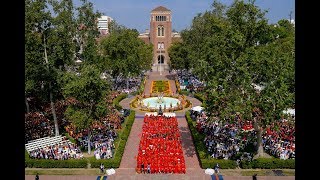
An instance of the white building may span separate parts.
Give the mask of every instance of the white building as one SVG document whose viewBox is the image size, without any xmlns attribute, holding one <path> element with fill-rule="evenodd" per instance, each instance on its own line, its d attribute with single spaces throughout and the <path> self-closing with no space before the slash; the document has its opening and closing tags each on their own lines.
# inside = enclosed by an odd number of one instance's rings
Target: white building
<svg viewBox="0 0 320 180">
<path fill-rule="evenodd" d="M 112 21 L 114 20 L 111 17 L 107 16 L 100 16 L 102 17 L 98 18 L 98 22 L 97 25 L 101 35 L 105 35 L 109 33 L 108 24 Z"/>
</svg>

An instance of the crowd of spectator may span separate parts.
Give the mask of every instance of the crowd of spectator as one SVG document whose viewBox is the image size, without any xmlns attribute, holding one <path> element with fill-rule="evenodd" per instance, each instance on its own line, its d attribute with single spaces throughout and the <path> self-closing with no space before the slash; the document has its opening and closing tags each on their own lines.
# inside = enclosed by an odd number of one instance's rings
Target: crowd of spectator
<svg viewBox="0 0 320 180">
<path fill-rule="evenodd" d="M 139 89 L 144 76 L 142 73 L 141 75 L 140 75 L 136 77 L 132 77 L 126 78 L 122 76 L 119 76 L 113 79 L 113 83 L 112 87 L 113 91 L 117 91 L 122 93 L 126 93 L 129 94 L 135 92 Z"/>
<path fill-rule="evenodd" d="M 255 134 L 255 131 L 252 131 L 252 129 L 246 129 L 246 131 L 243 131 L 243 128 L 247 128 L 249 125 L 245 123 L 241 122 L 235 123 L 228 121 L 222 122 L 217 119 L 209 122 L 205 112 L 201 112 L 196 118 L 197 123 L 196 127 L 199 132 L 206 135 L 204 142 L 209 152 L 213 158 L 220 159 L 235 159 L 237 154 L 243 150 L 245 146 L 247 146 L 252 138 Z"/>
<path fill-rule="evenodd" d="M 90 140 L 90 147 L 94 152 L 94 156 L 98 159 L 108 159 L 113 157 L 115 147 L 113 143 L 117 137 L 116 129 L 121 129 L 121 125 L 124 121 L 123 115 L 119 112 L 112 105 L 112 101 L 121 93 L 116 91 L 110 94 L 106 99 L 107 103 L 108 114 L 104 117 L 100 118 L 100 119 L 93 122 L 91 131 L 90 132 L 91 137 Z M 78 145 L 82 148 L 88 150 L 88 130 L 77 131 L 71 123 L 65 127 L 70 136 L 77 140 Z"/>
<path fill-rule="evenodd" d="M 90 145 L 94 152 L 96 159 L 104 159 L 113 157 L 115 147 L 113 142 L 117 137 L 116 129 L 121 129 L 121 123 L 124 122 L 124 116 L 115 109 L 112 104 L 113 100 L 122 93 L 118 91 L 114 91 L 106 98 L 108 113 L 106 116 L 94 121 L 92 125 L 91 134 Z M 55 105 L 58 123 L 60 127 L 60 132 L 67 132 L 70 136 L 76 140 L 76 149 L 72 149 L 73 145 L 59 145 L 43 148 L 45 149 L 37 149 L 30 153 L 30 158 L 64 159 L 77 158 L 82 157 L 79 153 L 80 148 L 84 149 L 88 149 L 88 132 L 85 130 L 77 130 L 73 124 L 65 119 L 64 113 L 67 106 L 71 104 L 75 104 L 80 103 L 72 98 L 68 98 L 68 99 L 56 102 Z M 35 112 L 33 111 L 25 114 L 25 144 L 26 142 L 48 136 L 54 136 L 54 123 L 48 119 L 52 118 L 51 106 L 45 104 Z M 67 150 L 60 151 L 61 147 Z M 58 148 L 56 153 L 54 148 Z"/>
<path fill-rule="evenodd" d="M 115 148 L 114 141 L 117 137 L 117 133 L 112 129 L 107 128 L 109 129 L 105 130 L 100 130 L 102 129 L 93 131 L 93 135 L 91 139 L 91 144 L 94 148 L 94 155 L 96 159 L 108 159 L 113 157 L 114 150 Z M 83 143 L 82 146 L 86 146 L 87 144 L 88 136 L 84 136 L 81 142 Z"/>
<path fill-rule="evenodd" d="M 77 159 L 82 159 L 83 157 L 83 155 L 79 147 L 75 144 L 71 143 L 68 141 L 63 141 L 63 142 L 51 146 L 47 146 L 43 148 L 39 148 L 29 152 L 29 157 L 33 159 L 49 159 L 58 160 Z"/>
<path fill-rule="evenodd" d="M 204 142 L 212 158 L 223 159 L 229 159 L 238 160 L 239 156 L 236 155 L 242 154 L 241 159 L 251 160 L 253 156 L 253 152 L 243 152 L 246 147 L 250 144 L 256 148 L 257 143 L 256 138 L 256 132 L 254 129 L 252 121 L 243 120 L 239 114 L 235 115 L 234 119 L 227 119 L 222 122 L 217 119 L 211 120 L 209 121 L 204 111 L 200 113 L 191 111 L 191 117 L 196 120 L 196 127 L 199 132 L 205 134 Z M 294 123 L 291 123 L 286 120 L 282 120 L 273 123 L 267 127 L 262 136 L 262 142 L 265 151 L 275 157 L 282 159 L 289 159 L 295 157 L 295 132 Z"/>
<path fill-rule="evenodd" d="M 291 122 L 285 119 L 280 120 L 282 121 L 273 122 L 271 125 L 267 126 L 266 130 L 262 136 L 263 140 L 262 140 L 264 147 L 265 151 L 281 159 L 291 159 L 295 158 L 295 131 L 294 122 Z"/>
<path fill-rule="evenodd" d="M 189 91 L 194 92 L 192 91 L 196 92 L 203 89 L 204 85 L 204 83 L 200 81 L 198 77 L 193 74 L 189 71 L 185 70 L 177 70 L 179 71 L 175 71 L 177 76 L 177 79 L 180 85 L 180 87 L 183 87 L 183 89 L 187 89 Z"/>
<path fill-rule="evenodd" d="M 27 143 L 29 141 L 40 138 L 53 135 L 53 127 L 51 124 L 49 119 L 45 117 L 45 115 L 39 112 L 31 112 L 26 114 L 25 115 L 25 143 Z"/>
<path fill-rule="evenodd" d="M 52 110 L 51 111 L 51 106 L 49 103 L 45 104 L 41 104 L 36 98 L 29 98 L 30 109 L 30 112 L 29 112 L 25 114 L 25 143 L 32 140 L 38 139 L 43 137 L 52 136 L 54 135 L 54 125 L 53 121 L 48 120 L 53 119 Z M 67 126 L 71 123 L 65 119 L 64 115 L 67 105 L 77 103 L 77 101 L 73 98 L 67 98 L 69 99 L 57 101 L 55 104 L 54 103 L 56 116 L 59 126 L 59 132 L 63 132 L 65 127 Z M 39 103 L 42 105 L 40 106 L 35 106 L 35 103 Z"/>
</svg>

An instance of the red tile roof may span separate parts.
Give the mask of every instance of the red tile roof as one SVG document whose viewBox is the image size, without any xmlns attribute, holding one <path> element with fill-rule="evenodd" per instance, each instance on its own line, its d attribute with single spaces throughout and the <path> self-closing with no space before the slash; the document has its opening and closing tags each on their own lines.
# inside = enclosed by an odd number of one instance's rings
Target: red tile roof
<svg viewBox="0 0 320 180">
<path fill-rule="evenodd" d="M 172 11 L 162 6 L 159 6 L 157 7 L 150 12 L 166 11 Z"/>
</svg>

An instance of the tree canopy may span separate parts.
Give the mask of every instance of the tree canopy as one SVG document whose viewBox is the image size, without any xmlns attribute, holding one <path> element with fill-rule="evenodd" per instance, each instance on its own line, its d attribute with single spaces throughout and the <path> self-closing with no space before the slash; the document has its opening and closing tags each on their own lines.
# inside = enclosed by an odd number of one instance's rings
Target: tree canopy
<svg viewBox="0 0 320 180">
<path fill-rule="evenodd" d="M 109 65 L 108 69 L 112 71 L 112 75 L 115 77 L 121 74 L 128 78 L 129 74 L 133 76 L 138 75 L 142 72 L 141 71 L 150 69 L 151 62 L 152 58 L 152 45 L 145 44 L 142 40 L 138 38 L 139 33 L 135 30 L 119 27 L 117 31 L 115 31 L 108 36 L 101 40 L 101 50 L 103 55 L 106 59 L 108 61 L 107 65 Z"/>
<path fill-rule="evenodd" d="M 267 11 L 263 11 L 255 5 L 255 1 L 244 1 L 236 0 L 228 7 L 215 0 L 211 9 L 194 17 L 191 27 L 182 31 L 182 35 L 183 43 L 175 44 L 170 48 L 169 54 L 172 61 L 172 66 L 179 69 L 188 68 L 192 69 L 193 73 L 206 82 L 206 87 L 205 92 L 206 96 L 205 103 L 210 117 L 217 117 L 222 120 L 232 118 L 236 112 L 240 113 L 244 119 L 255 121 L 259 128 L 264 128 L 266 124 L 277 120 L 283 115 L 282 111 L 287 108 L 294 107 L 295 80 L 294 61 L 294 26 L 287 20 L 281 20 L 276 24 L 268 24 L 268 20 L 264 16 Z M 255 89 L 256 85 L 265 87 L 261 90 Z"/>
</svg>

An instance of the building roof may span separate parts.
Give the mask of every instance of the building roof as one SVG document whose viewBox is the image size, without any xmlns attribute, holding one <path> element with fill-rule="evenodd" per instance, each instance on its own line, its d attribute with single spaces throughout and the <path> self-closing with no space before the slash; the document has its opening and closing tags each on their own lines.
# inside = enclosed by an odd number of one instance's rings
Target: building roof
<svg viewBox="0 0 320 180">
<path fill-rule="evenodd" d="M 162 6 L 159 6 L 157 7 L 150 12 L 166 11 L 172 11 Z"/>
</svg>

